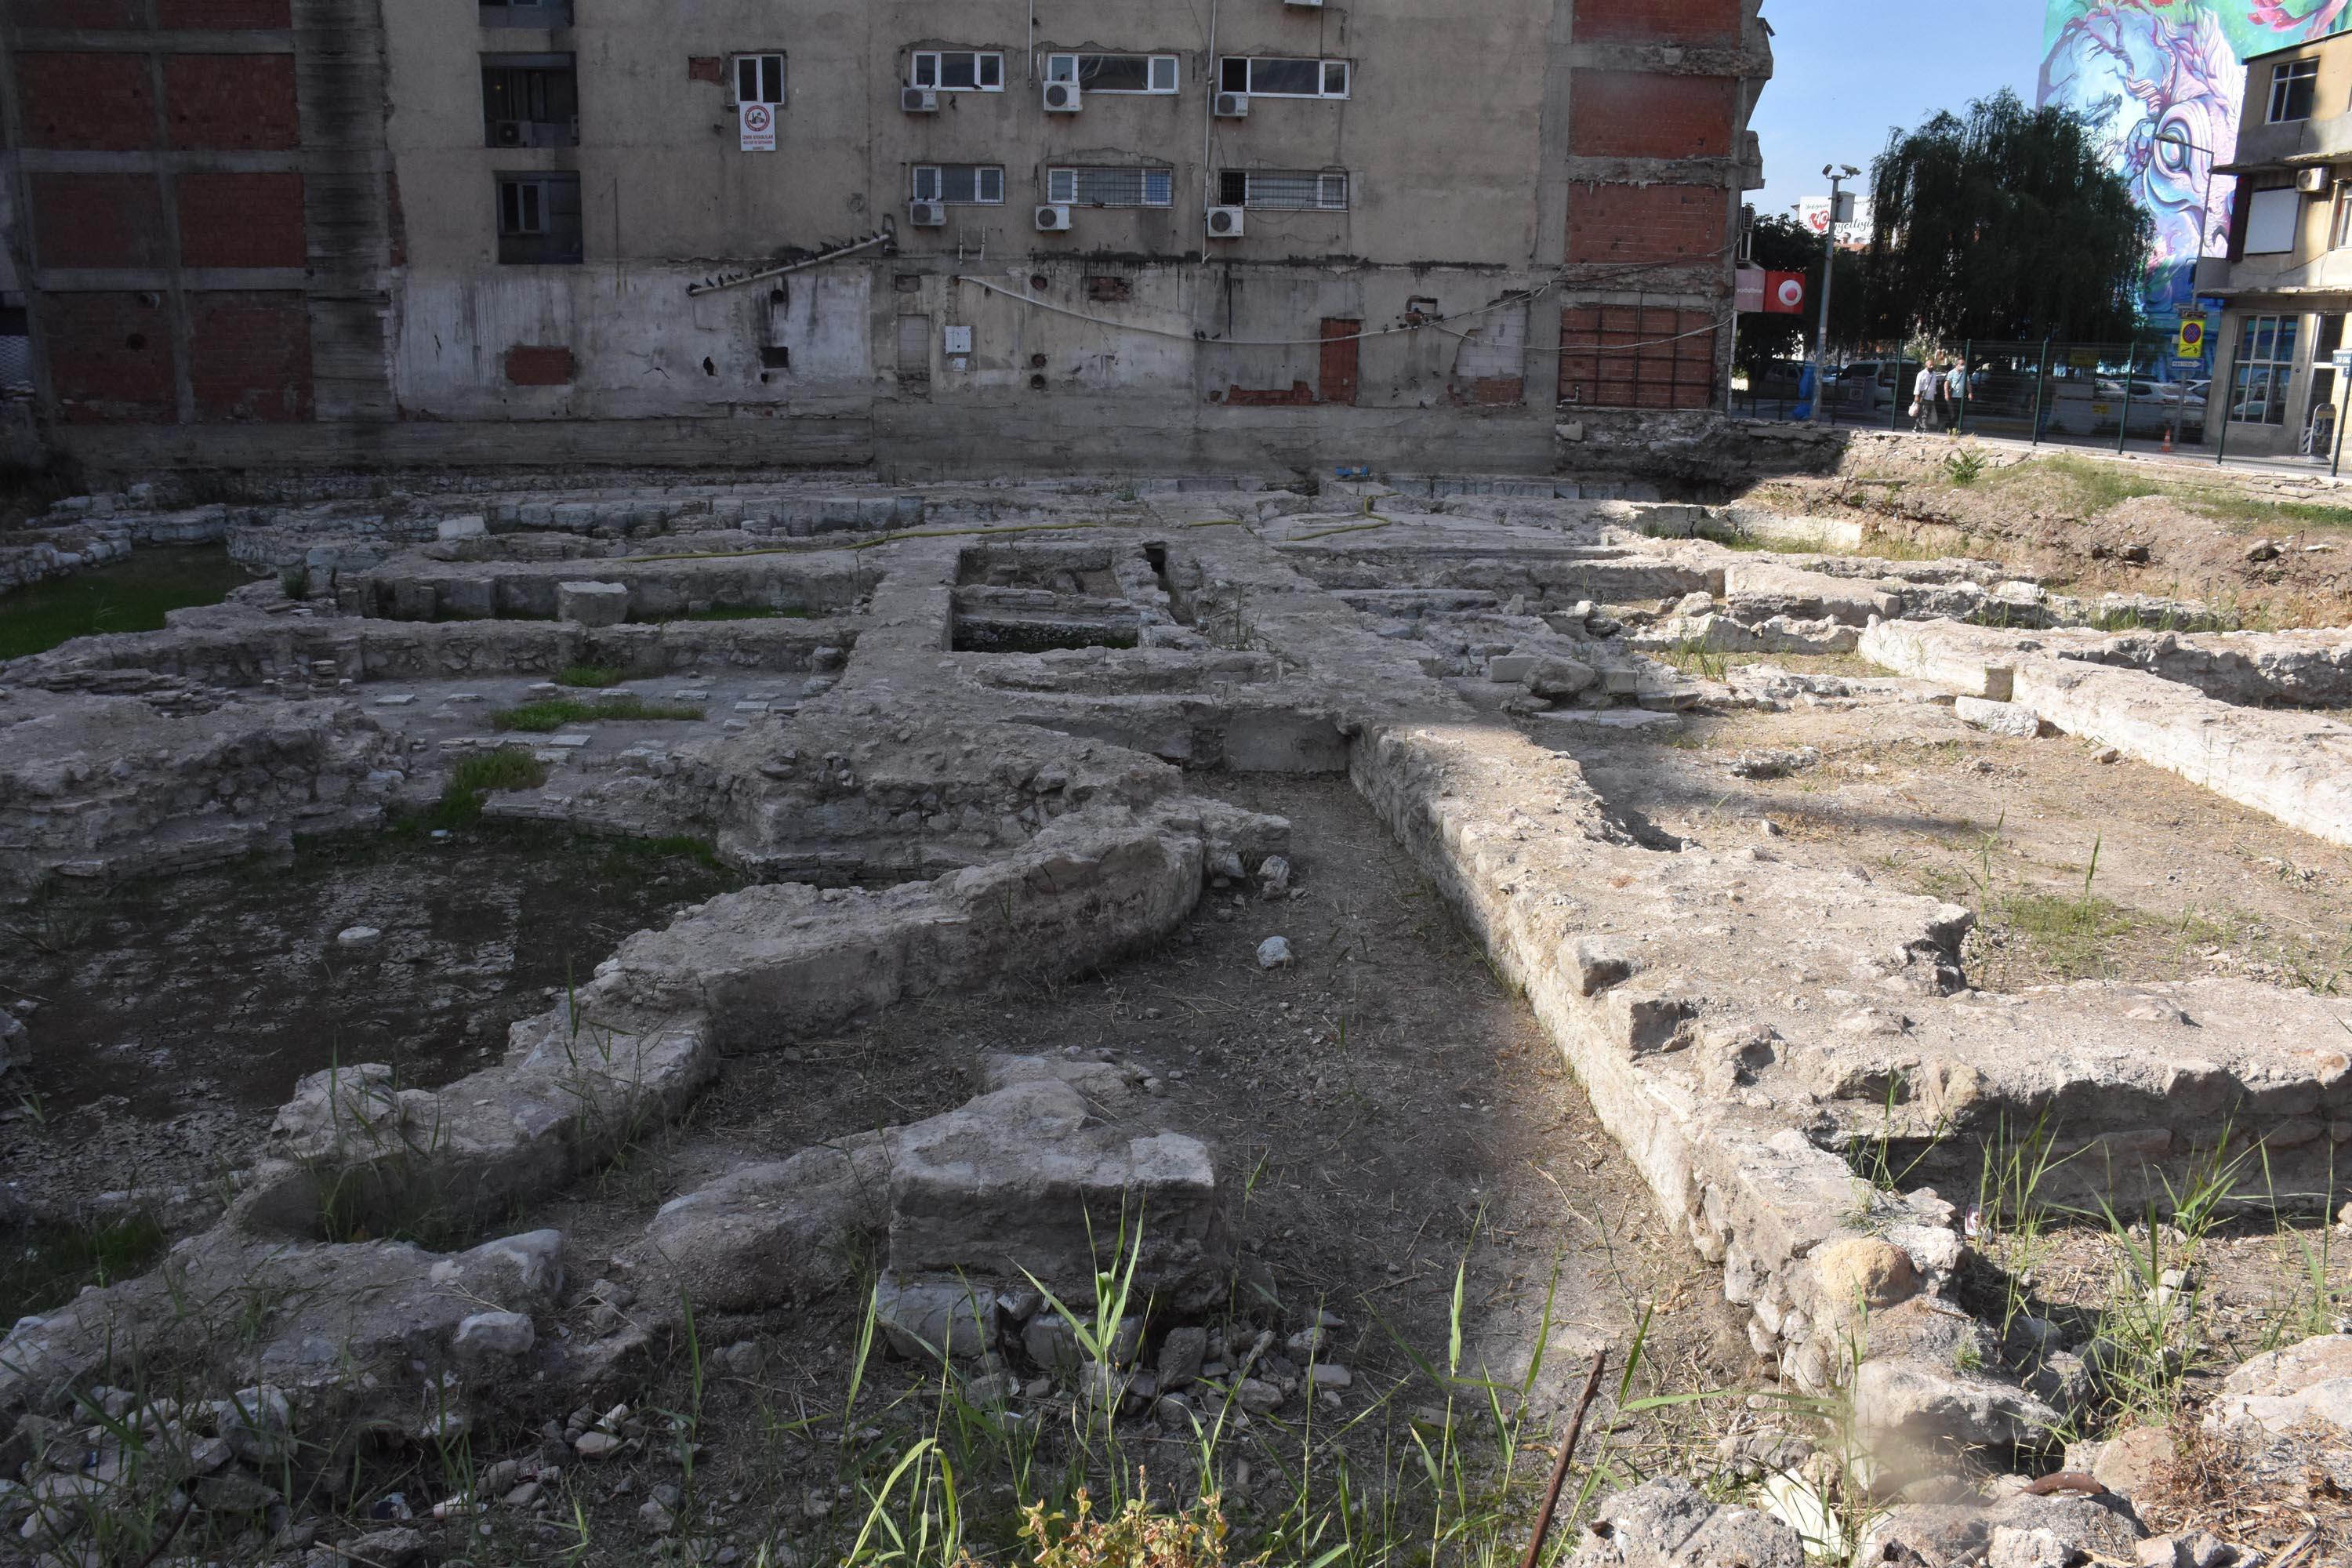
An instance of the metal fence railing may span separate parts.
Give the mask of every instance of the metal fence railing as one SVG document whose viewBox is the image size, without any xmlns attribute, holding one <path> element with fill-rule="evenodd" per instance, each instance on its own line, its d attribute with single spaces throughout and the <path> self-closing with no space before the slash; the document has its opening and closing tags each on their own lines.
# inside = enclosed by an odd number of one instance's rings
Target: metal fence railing
<svg viewBox="0 0 2352 1568">
<path fill-rule="evenodd" d="M 1900 354 L 1858 355 L 1833 369 L 1823 391 L 1822 420 L 1834 425 L 1897 430 L 1938 429 L 2072 446 L 2151 452 L 2197 447 L 2205 440 L 2209 381 L 2168 354 L 2165 345 L 2052 342 L 1967 343 L 1956 353 L 1927 362 L 1938 372 L 1940 396 L 1934 407 L 1912 413 L 1921 359 Z M 1761 418 L 1792 418 L 1808 412 L 1786 371 L 1777 375 L 1751 378 L 1751 388 L 1733 393 L 1733 411 Z"/>
</svg>

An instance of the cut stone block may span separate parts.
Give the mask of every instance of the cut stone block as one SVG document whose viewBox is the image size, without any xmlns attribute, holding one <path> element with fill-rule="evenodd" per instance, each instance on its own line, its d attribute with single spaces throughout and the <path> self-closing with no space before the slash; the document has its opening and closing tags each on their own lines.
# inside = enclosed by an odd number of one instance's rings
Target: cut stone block
<svg viewBox="0 0 2352 1568">
<path fill-rule="evenodd" d="M 629 605 L 629 590 L 625 584 L 593 582 L 566 582 L 557 585 L 558 618 L 590 627 L 615 626 L 625 621 Z"/>
</svg>

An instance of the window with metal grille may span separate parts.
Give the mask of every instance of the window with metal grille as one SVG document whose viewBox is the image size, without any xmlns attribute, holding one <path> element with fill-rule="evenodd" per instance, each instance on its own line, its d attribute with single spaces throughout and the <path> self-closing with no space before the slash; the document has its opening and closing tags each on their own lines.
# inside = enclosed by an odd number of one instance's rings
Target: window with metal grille
<svg viewBox="0 0 2352 1568">
<path fill-rule="evenodd" d="M 1077 82 L 1086 91 L 1111 94 L 1171 94 L 1179 91 L 1180 77 L 1179 57 L 1171 55 L 1050 54 L 1046 58 L 1046 80 Z"/>
<path fill-rule="evenodd" d="M 1717 398 L 1716 343 L 1720 323 L 1707 312 L 1637 305 L 1625 306 L 1573 306 L 1561 312 L 1559 401 L 1564 404 L 1606 408 L 1702 409 L 1713 406 Z"/>
<path fill-rule="evenodd" d="M 1265 210 L 1320 211 L 1346 210 L 1349 204 L 1349 175 L 1344 173 L 1310 172 L 1224 171 L 1220 175 L 1220 205 Z"/>
<path fill-rule="evenodd" d="M 735 105 L 751 104 L 782 105 L 785 100 L 784 79 L 785 57 L 781 54 L 745 54 L 732 58 Z"/>
<path fill-rule="evenodd" d="M 912 199 L 919 202 L 939 202 L 953 205 L 1001 205 L 1003 200 L 1004 172 L 1002 166 L 968 164 L 915 165 L 912 172 Z"/>
<path fill-rule="evenodd" d="M 576 143 L 578 107 L 574 56 L 567 54 L 542 55 L 485 55 L 481 68 L 487 145 L 495 146 L 569 146 Z"/>
<path fill-rule="evenodd" d="M 2302 318 L 2292 315 L 2261 315 L 2243 318 L 2231 374 L 2231 388 L 2228 418 L 2231 423 L 2283 425 L 2295 361 Z"/>
<path fill-rule="evenodd" d="M 496 175 L 499 263 L 512 265 L 579 263 L 583 258 L 583 247 L 580 179 L 577 174 L 517 173 Z"/>
<path fill-rule="evenodd" d="M 1077 168 L 1049 168 L 1046 174 L 1047 202 L 1054 204 L 1101 207 L 1170 207 L 1172 204 L 1172 171 L 1168 169 L 1105 167 Z"/>
<path fill-rule="evenodd" d="M 480 26 L 542 28 L 571 26 L 572 22 L 572 0 L 481 0 L 478 9 Z"/>
<path fill-rule="evenodd" d="M 1220 62 L 1219 90 L 1256 96 L 1341 99 L 1349 97 L 1351 68 L 1348 60 L 1278 58 L 1225 57 Z"/>
<path fill-rule="evenodd" d="M 910 85 L 944 90 L 1002 91 L 1003 85 L 1003 55 L 998 52 L 967 50 L 917 51 L 912 55 Z"/>
<path fill-rule="evenodd" d="M 2280 63 L 2273 68 L 2268 105 L 2268 121 L 2273 123 L 2310 119 L 2314 109 L 2318 62 L 2315 58 Z"/>
</svg>

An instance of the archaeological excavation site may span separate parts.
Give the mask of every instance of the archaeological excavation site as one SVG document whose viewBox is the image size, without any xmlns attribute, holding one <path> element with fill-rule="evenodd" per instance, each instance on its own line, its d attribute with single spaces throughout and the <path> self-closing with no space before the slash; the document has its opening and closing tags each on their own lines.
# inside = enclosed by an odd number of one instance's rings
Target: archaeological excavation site
<svg viewBox="0 0 2352 1568">
<path fill-rule="evenodd" d="M 0 542 L 0 1562 L 342 1564 L 1574 1564 L 1576 1568 L 2324 1563 L 2352 1557 L 2352 510 L 2307 481 L 2199 474 L 2116 495 L 2105 460 L 1991 450 L 1963 476 L 1941 443 L 1850 433 L 1801 470 L 1744 482 L 1274 474 L 880 483 L 869 473 L 426 475 L 104 484 L 26 506 Z"/>
</svg>

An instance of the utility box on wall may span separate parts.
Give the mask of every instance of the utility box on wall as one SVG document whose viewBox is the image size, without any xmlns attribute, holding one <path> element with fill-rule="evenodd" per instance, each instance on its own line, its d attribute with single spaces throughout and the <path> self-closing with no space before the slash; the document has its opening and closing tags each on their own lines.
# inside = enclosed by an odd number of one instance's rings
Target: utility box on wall
<svg viewBox="0 0 2352 1568">
<path fill-rule="evenodd" d="M 944 328 L 943 353 L 951 357 L 970 356 L 973 351 L 973 328 L 968 325 L 949 325 Z"/>
</svg>

